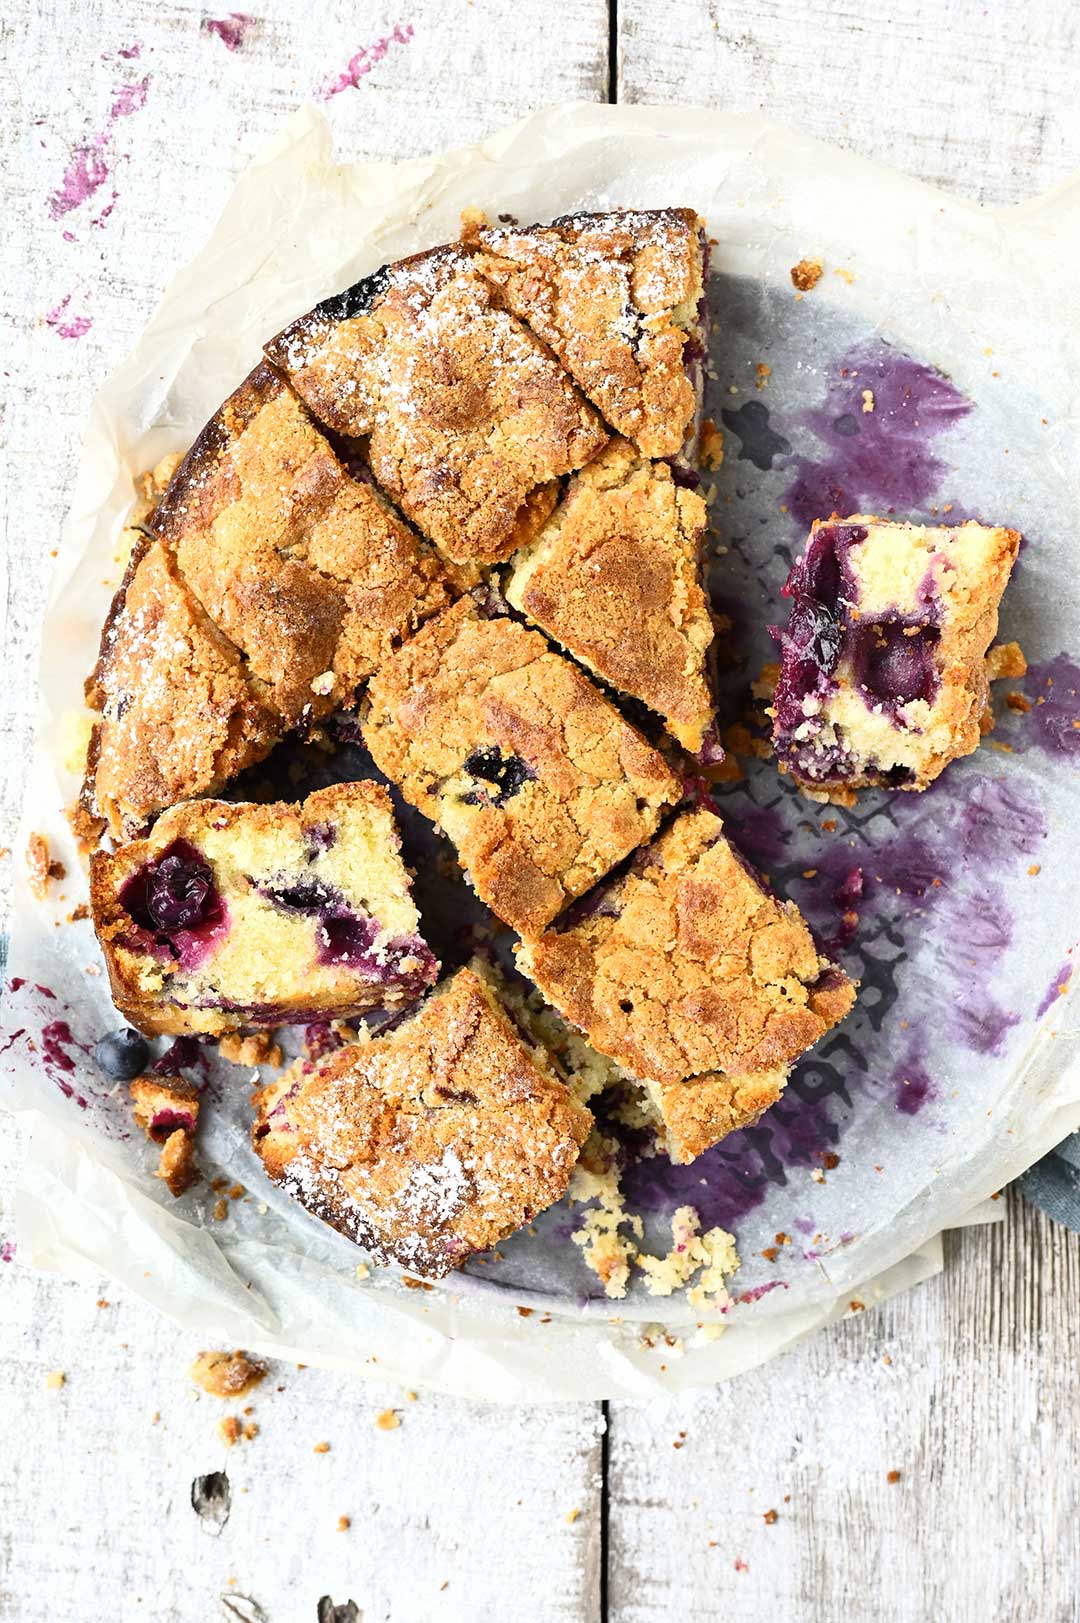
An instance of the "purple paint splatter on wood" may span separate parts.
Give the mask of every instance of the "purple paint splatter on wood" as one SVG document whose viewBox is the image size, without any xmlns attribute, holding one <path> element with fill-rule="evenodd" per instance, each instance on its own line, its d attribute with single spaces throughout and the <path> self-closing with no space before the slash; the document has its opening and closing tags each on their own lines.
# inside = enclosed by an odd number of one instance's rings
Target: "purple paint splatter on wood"
<svg viewBox="0 0 1080 1623">
<path fill-rule="evenodd" d="M 1036 1017 L 1041 1019 L 1049 1010 L 1066 991 L 1072 975 L 1073 967 L 1072 963 L 1064 963 L 1044 994 L 1036 1010 Z"/>
<path fill-rule="evenodd" d="M 45 316 L 46 325 L 55 331 L 60 338 L 77 340 L 84 336 L 92 326 L 91 318 L 85 315 L 68 315 L 67 312 L 73 295 L 69 294 Z"/>
<path fill-rule="evenodd" d="M 360 80 L 365 76 L 386 56 L 392 43 L 405 45 L 413 38 L 414 30 L 413 25 L 398 23 L 388 35 L 381 37 L 369 45 L 363 46 L 350 59 L 344 72 L 324 82 L 319 92 L 323 99 L 327 99 L 349 88 L 359 88 Z"/>
<path fill-rule="evenodd" d="M 218 37 L 231 53 L 241 50 L 247 38 L 257 25 L 257 19 L 250 15 L 233 11 L 225 18 L 204 18 L 201 25 L 204 31 Z"/>
<path fill-rule="evenodd" d="M 824 401 L 801 420 L 827 448 L 819 458 L 796 453 L 792 460 L 795 476 L 786 497 L 789 511 L 804 531 L 814 519 L 830 514 L 919 509 L 935 493 L 946 466 L 927 444 L 967 415 L 972 405 L 941 372 L 883 344 L 876 343 L 856 348 L 831 372 Z"/>
<path fill-rule="evenodd" d="M 53 219 L 61 218 L 84 203 L 100 189 L 111 173 L 107 154 L 117 122 L 141 110 L 146 104 L 151 79 L 148 74 L 140 80 L 122 84 L 115 89 L 105 128 L 73 149 L 59 186 L 47 199 L 50 214 Z"/>
</svg>

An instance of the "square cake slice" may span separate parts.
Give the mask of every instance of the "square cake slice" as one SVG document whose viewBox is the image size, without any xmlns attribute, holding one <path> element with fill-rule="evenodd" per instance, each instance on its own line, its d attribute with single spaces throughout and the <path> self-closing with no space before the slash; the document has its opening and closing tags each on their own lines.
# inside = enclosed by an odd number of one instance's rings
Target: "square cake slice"
<svg viewBox="0 0 1080 1623">
<path fill-rule="evenodd" d="M 255 370 L 211 419 L 180 466 L 149 523 L 175 553 L 181 573 L 209 615 L 244 653 L 289 728 L 355 702 L 356 691 L 396 643 L 455 596 L 440 561 L 367 482 L 352 477 L 298 399 L 265 363 Z"/>
<path fill-rule="evenodd" d="M 476 892 L 505 922 L 525 936 L 534 935 L 656 830 L 663 807 L 679 799 L 679 782 L 666 764 L 577 667 L 550 648 L 543 637 L 508 618 L 483 618 L 463 599 L 423 628 L 371 681 L 363 724 L 364 739 L 377 765 L 454 843 Z"/>
<path fill-rule="evenodd" d="M 714 714 L 707 663 L 715 629 L 701 581 L 707 519 L 705 503 L 696 492 L 676 485 L 667 463 L 646 461 L 623 439 L 617 439 L 572 479 L 566 496 L 531 546 L 516 556 L 505 586 L 507 600 L 611 686 L 638 699 L 662 716 L 668 731 L 691 753 L 701 751 Z"/>
<path fill-rule="evenodd" d="M 372 471 L 383 488 L 444 556 L 462 565 L 502 560 L 533 535 L 555 505 L 558 478 L 584 465 L 608 438 L 600 419 L 547 348 L 503 306 L 501 295 L 460 250 L 444 247 L 385 268 L 298 319 L 266 346 L 266 354 L 322 422 L 341 435 L 366 438 Z"/>
<path fill-rule="evenodd" d="M 796 907 L 769 892 L 726 840 L 720 818 L 705 807 L 681 814 L 656 841 L 637 855 L 626 875 L 588 900 L 570 922 L 517 949 L 520 965 L 561 1013 L 640 1084 L 644 1101 L 663 1127 L 672 1159 L 687 1161 L 737 1127 L 748 1125 L 779 1096 L 792 1063 L 848 1012 L 856 994 L 850 980 L 821 954 Z"/>
<path fill-rule="evenodd" d="M 344 1047 L 314 1062 L 302 1061 L 256 1095 L 257 1117 L 252 1140 L 269 1176 L 312 1213 L 370 1251 L 379 1263 L 398 1263 L 423 1278 L 440 1278 L 474 1253 L 491 1248 L 562 1197 L 593 1117 L 574 1099 L 542 1048 L 523 1037 L 506 1013 L 491 982 L 467 967 L 442 984 L 415 1014 L 384 1036 Z"/>
<path fill-rule="evenodd" d="M 92 734 L 77 824 L 79 832 L 94 837 L 105 824 L 115 839 L 131 838 L 143 830 L 156 813 L 177 801 L 218 791 L 235 774 L 265 757 L 282 734 L 280 718 L 240 652 L 210 620 L 181 577 L 171 554 L 162 544 L 142 537 L 136 543 L 104 628 L 97 665 L 86 685 L 87 704 L 101 713 Z"/>
<path fill-rule="evenodd" d="M 388 794 L 373 782 L 356 782 L 320 790 L 299 804 L 238 804 L 209 800 L 175 806 L 160 817 L 147 838 L 91 858 L 91 906 L 117 1009 L 145 1033 L 220 1033 L 293 1022 L 348 1018 L 375 1006 L 399 1006 L 415 999 L 437 976 L 437 962 L 421 937 Z"/>
<path fill-rule="evenodd" d="M 706 352 L 705 280 L 707 247 L 702 222 L 692 209 L 669 209 L 570 215 L 544 227 L 469 230 L 464 241 L 475 251 L 477 267 L 502 290 L 508 306 L 548 344 L 610 424 L 649 457 L 672 457 L 693 441 L 703 387 Z"/>
<path fill-rule="evenodd" d="M 793 602 L 787 628 L 777 632 L 782 659 L 773 708 L 773 737 L 779 766 L 816 798 L 851 804 L 859 787 L 923 790 L 952 760 L 976 750 L 988 704 L 987 652 L 996 634 L 999 605 L 1021 541 L 1016 531 L 969 521 L 950 528 L 856 516 L 814 522 L 805 552 L 792 568 L 783 592 Z"/>
</svg>

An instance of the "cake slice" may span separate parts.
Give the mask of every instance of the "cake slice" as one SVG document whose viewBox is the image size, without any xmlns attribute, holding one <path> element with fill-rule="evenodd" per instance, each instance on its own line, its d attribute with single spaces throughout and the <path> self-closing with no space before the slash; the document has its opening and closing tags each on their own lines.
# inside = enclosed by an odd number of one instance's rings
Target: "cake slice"
<svg viewBox="0 0 1080 1623">
<path fill-rule="evenodd" d="M 703 391 L 706 344 L 705 278 L 707 249 L 702 222 L 692 209 L 670 209 L 569 215 L 546 227 L 467 230 L 465 241 L 475 252 L 477 268 L 501 289 L 509 308 L 548 344 L 607 421 L 648 457 L 673 457 L 696 439 L 696 421 Z"/>
<path fill-rule="evenodd" d="M 207 424 L 176 473 L 149 524 L 175 554 L 181 574 L 213 621 L 243 652 L 288 728 L 353 704 L 359 687 L 401 638 L 450 601 L 455 592 L 439 560 L 368 483 L 352 477 L 300 402 L 265 363 L 254 370 Z"/>
<path fill-rule="evenodd" d="M 379 1263 L 395 1262 L 426 1278 L 440 1278 L 475 1252 L 491 1248 L 563 1196 L 593 1117 L 574 1100 L 542 1049 L 522 1036 L 505 1012 L 492 982 L 467 967 L 442 984 L 413 1015 L 384 1036 L 338 1049 L 316 1061 L 301 1061 L 254 1097 L 258 1114 L 252 1139 L 270 1177 L 315 1215 L 368 1249 Z"/>
<path fill-rule="evenodd" d="M 373 1006 L 407 1004 L 434 980 L 438 966 L 421 937 L 387 791 L 372 782 L 356 782 L 319 790 L 298 806 L 238 804 L 209 800 L 175 806 L 161 816 L 147 838 L 91 858 L 91 905 L 117 1008 L 144 1033 L 221 1033 L 248 1028 L 353 1016 Z"/>
<path fill-rule="evenodd" d="M 218 791 L 235 774 L 265 757 L 281 735 L 281 720 L 239 649 L 214 625 L 182 579 L 167 548 L 144 537 L 136 543 L 104 628 L 97 665 L 86 685 L 87 703 L 101 714 L 92 732 L 77 824 L 79 832 L 95 838 L 105 824 L 115 839 L 131 838 L 142 832 L 159 811 L 181 800 Z"/>
<path fill-rule="evenodd" d="M 681 814 L 656 841 L 637 855 L 624 877 L 589 899 L 577 917 L 517 949 L 520 965 L 561 1013 L 639 1084 L 643 1103 L 660 1128 L 673 1161 L 688 1162 L 734 1129 L 751 1124 L 781 1093 L 792 1063 L 848 1012 L 856 994 L 849 979 L 820 954 L 797 908 L 772 896 L 726 840 L 720 818 L 705 807 Z"/>
<path fill-rule="evenodd" d="M 430 623 L 395 654 L 370 683 L 363 737 L 377 765 L 455 844 L 476 892 L 505 922 L 524 935 L 535 934 L 656 830 L 662 808 L 679 799 L 679 782 L 662 759 L 572 663 L 551 649 L 542 636 L 507 618 L 484 619 L 463 599 Z"/>
<path fill-rule="evenodd" d="M 858 515 L 814 522 L 805 552 L 791 569 L 783 594 L 793 600 L 787 629 L 775 633 L 781 645 L 781 662 L 773 709 L 773 737 L 779 766 L 816 798 L 850 804 L 858 787 L 924 790 L 952 760 L 976 750 L 988 704 L 987 652 L 996 634 L 999 604 L 1020 546 L 1018 532 L 968 521 L 955 527 L 921 525 Z"/>
<path fill-rule="evenodd" d="M 676 484 L 667 463 L 645 461 L 625 439 L 617 439 L 572 479 L 566 496 L 534 542 L 516 556 L 505 586 L 507 600 L 611 686 L 639 700 L 662 716 L 669 732 L 692 754 L 701 750 L 714 713 L 706 664 L 713 637 L 713 624 L 701 580 L 707 513 L 701 496 Z"/>
<path fill-rule="evenodd" d="M 445 557 L 465 565 L 502 560 L 530 538 L 553 510 L 560 477 L 585 464 L 608 438 L 599 418 L 546 347 L 503 306 L 501 295 L 458 248 L 441 248 L 384 268 L 298 319 L 265 347 L 267 356 L 321 421 L 340 435 L 364 438 L 373 473 L 383 488 Z"/>
</svg>

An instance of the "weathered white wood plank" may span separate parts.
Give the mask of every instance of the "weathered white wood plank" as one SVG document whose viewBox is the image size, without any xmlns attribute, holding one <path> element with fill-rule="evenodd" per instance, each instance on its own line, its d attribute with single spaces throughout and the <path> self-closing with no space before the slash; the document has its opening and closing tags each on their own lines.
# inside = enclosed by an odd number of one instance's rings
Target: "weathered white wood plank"
<svg viewBox="0 0 1080 1623">
<path fill-rule="evenodd" d="M 1036 7 L 986 3 L 982 0 L 899 0 L 884 6 L 865 0 L 666 0 L 618 0 L 618 100 L 637 102 L 679 101 L 764 112 L 779 122 L 854 149 L 924 179 L 994 204 L 1014 203 L 1049 188 L 1080 165 L 1080 9 L 1064 0 Z"/>
<path fill-rule="evenodd" d="M 1007 1223 L 950 1236 L 945 1274 L 874 1313 L 857 1315 L 737 1384 L 663 1405 L 613 1404 L 609 1442 L 610 1618 L 616 1623 L 666 1623 L 674 1617 L 703 1622 L 925 1623 L 929 1618 L 958 1623 L 1073 1623 L 1080 1566 L 1080 1493 L 1073 1442 L 1080 1349 L 1080 1238 L 1052 1225 L 1017 1198 Z"/>
<path fill-rule="evenodd" d="M 198 1623 L 231 1618 L 218 1597 L 236 1592 L 258 1602 L 257 1623 L 314 1623 L 320 1597 L 354 1601 L 364 1619 L 408 1623 L 500 1623 L 513 1614 L 535 1623 L 599 1623 L 601 1416 L 596 1404 L 508 1410 L 386 1387 L 319 1370 L 280 1364 L 248 1398 L 228 1406 L 197 1391 L 185 1372 L 200 1346 L 143 1305 L 117 1298 L 107 1283 L 77 1283 L 34 1274 L 16 1261 L 0 1264 L 0 1506 L 0 1617 L 24 1623 L 41 1613 L 89 1623 L 146 1615 L 159 1623 Z M 219 1537 L 210 1537 L 190 1503 L 194 1477 L 224 1470 L 231 1488 L 231 1515 Z M 250 1405 L 258 1436 L 228 1449 L 217 1435 L 220 1418 Z M 14 1162 L 11 1126 L 0 1143 L 0 1184 L 6 1186 Z M 401 1422 L 383 1431 L 376 1418 L 391 1407 Z M 0 1194 L 0 1242 L 11 1230 Z M 60 1391 L 46 1385 L 49 1372 L 65 1373 Z"/>
</svg>

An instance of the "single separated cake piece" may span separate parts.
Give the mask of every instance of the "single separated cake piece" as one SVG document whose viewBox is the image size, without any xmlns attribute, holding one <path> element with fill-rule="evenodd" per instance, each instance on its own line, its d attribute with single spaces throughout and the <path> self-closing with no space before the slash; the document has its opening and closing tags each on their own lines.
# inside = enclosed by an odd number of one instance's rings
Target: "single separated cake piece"
<svg viewBox="0 0 1080 1623">
<path fill-rule="evenodd" d="M 636 857 L 626 875 L 596 897 L 576 920 L 518 949 L 519 961 L 544 995 L 604 1053 L 641 1085 L 642 1101 L 660 1126 L 671 1159 L 686 1163 L 734 1129 L 751 1124 L 781 1093 L 792 1062 L 847 1013 L 856 995 L 849 979 L 819 953 L 798 909 L 769 893 L 725 839 L 720 817 L 703 808 L 680 815 L 661 837 Z"/>
<path fill-rule="evenodd" d="M 173 556 L 162 543 L 141 538 L 135 546 L 103 631 L 98 662 L 86 686 L 87 703 L 101 714 L 93 729 L 76 830 L 95 839 L 105 824 L 115 839 L 129 839 L 142 832 L 156 813 L 182 799 L 216 792 L 238 772 L 265 757 L 282 734 L 280 718 L 240 652 L 211 621 L 178 572 Z"/>
<path fill-rule="evenodd" d="M 445 556 L 463 565 L 501 560 L 532 537 L 554 507 L 560 477 L 585 464 L 607 441 L 600 419 L 550 353 L 522 323 L 502 307 L 502 296 L 459 249 L 443 247 L 383 269 L 298 319 L 266 347 L 266 353 L 320 420 L 342 436 L 367 438 L 370 464 L 378 482 Z"/>
<path fill-rule="evenodd" d="M 701 750 L 714 713 L 706 664 L 714 630 L 706 596 L 700 583 L 707 518 L 705 503 L 696 492 L 676 486 L 667 463 L 643 460 L 625 439 L 616 439 L 570 482 L 568 493 L 533 544 L 517 556 L 505 587 L 508 600 L 605 681 L 660 713 L 669 732 L 692 754 Z"/>
<path fill-rule="evenodd" d="M 380 1263 L 395 1262 L 427 1278 L 440 1278 L 474 1252 L 489 1249 L 562 1197 L 593 1117 L 574 1100 L 542 1049 L 523 1038 L 501 1006 L 492 981 L 464 968 L 433 992 L 418 1012 L 384 1036 L 342 1048 L 314 1062 L 299 1062 L 255 1098 L 258 1116 L 252 1139 L 270 1177 L 313 1213 L 371 1251 Z"/>
<path fill-rule="evenodd" d="M 608 422 L 649 457 L 675 456 L 691 440 L 703 385 L 706 350 L 704 278 L 707 252 L 703 224 L 692 209 L 670 209 L 566 216 L 545 227 L 468 230 L 465 240 L 476 252 L 476 264 L 503 292 L 508 306 L 548 344 Z"/>
<path fill-rule="evenodd" d="M 387 791 L 374 783 L 360 782 L 319 790 L 298 806 L 241 804 L 207 801 L 178 805 L 160 816 L 148 838 L 91 858 L 91 904 L 117 1007 L 145 1033 L 220 1033 L 303 1020 L 346 1018 L 374 1006 L 407 1004 L 435 979 L 438 966 L 421 937 Z"/>
<path fill-rule="evenodd" d="M 655 831 L 662 808 L 678 800 L 680 784 L 663 760 L 571 662 L 552 650 L 541 635 L 507 618 L 483 619 L 464 599 L 426 626 L 384 666 L 370 684 L 362 733 L 377 766 L 454 842 L 477 893 L 505 922 L 525 936 L 538 934 L 569 902 L 585 891 Z"/>
<path fill-rule="evenodd" d="M 353 478 L 287 386 L 264 364 L 254 370 L 208 423 L 175 474 L 149 525 L 174 552 L 183 578 L 218 626 L 243 651 L 288 728 L 355 702 L 356 691 L 398 641 L 455 595 L 439 561 L 369 484 Z"/>
<path fill-rule="evenodd" d="M 910 790 L 926 789 L 950 761 L 977 749 L 988 704 L 987 652 L 997 630 L 999 605 L 1021 540 L 1015 531 L 968 522 L 955 527 L 929 526 L 857 516 L 814 522 L 805 552 L 792 568 L 783 593 L 794 600 L 786 630 L 776 632 L 783 650 L 773 709 L 773 735 L 779 766 L 816 798 L 852 804 L 854 790 L 868 786 Z"/>
</svg>

